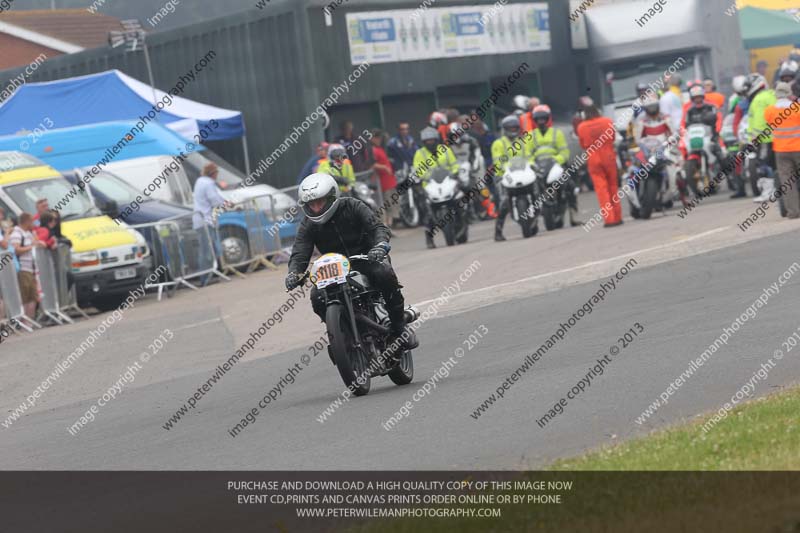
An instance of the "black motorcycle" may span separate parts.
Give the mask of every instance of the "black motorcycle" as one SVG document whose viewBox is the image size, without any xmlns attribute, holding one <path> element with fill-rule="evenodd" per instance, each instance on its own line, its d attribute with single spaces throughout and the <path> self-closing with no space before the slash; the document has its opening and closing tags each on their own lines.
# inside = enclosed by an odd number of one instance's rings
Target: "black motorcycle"
<svg viewBox="0 0 800 533">
<path fill-rule="evenodd" d="M 369 393 L 372 377 L 387 376 L 397 385 L 404 385 L 412 382 L 414 373 L 412 354 L 409 349 L 398 353 L 397 346 L 386 345 L 390 334 L 390 321 L 383 297 L 379 291 L 372 287 L 367 277 L 356 270 L 359 265 L 370 261 L 366 255 L 353 255 L 349 259 L 342 254 L 328 253 L 318 258 L 304 277 L 309 277 L 319 290 L 326 306 L 325 321 L 329 343 L 328 347 L 329 355 L 336 366 L 345 385 L 358 397 Z M 412 323 L 420 316 L 414 306 L 405 309 L 406 323 Z"/>
<path fill-rule="evenodd" d="M 632 217 L 638 219 L 649 219 L 654 210 L 662 211 L 666 199 L 664 198 L 665 176 L 668 166 L 672 161 L 662 147 L 658 148 L 649 148 L 643 146 L 638 150 L 632 152 L 632 163 L 628 170 L 627 181 L 630 188 L 636 193 L 629 197 Z"/>
</svg>

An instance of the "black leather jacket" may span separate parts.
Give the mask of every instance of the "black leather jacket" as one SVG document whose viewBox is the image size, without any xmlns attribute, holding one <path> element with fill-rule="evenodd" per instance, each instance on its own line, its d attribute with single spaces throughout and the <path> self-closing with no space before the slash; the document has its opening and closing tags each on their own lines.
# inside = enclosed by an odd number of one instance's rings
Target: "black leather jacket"
<svg viewBox="0 0 800 533">
<path fill-rule="evenodd" d="M 332 218 L 322 225 L 313 223 L 305 217 L 300 224 L 289 262 L 288 271 L 300 274 L 306 270 L 315 246 L 322 253 L 338 253 L 348 256 L 366 253 L 379 242 L 390 242 L 390 231 L 368 205 L 359 199 L 344 197 L 339 199 L 337 208 Z"/>
</svg>

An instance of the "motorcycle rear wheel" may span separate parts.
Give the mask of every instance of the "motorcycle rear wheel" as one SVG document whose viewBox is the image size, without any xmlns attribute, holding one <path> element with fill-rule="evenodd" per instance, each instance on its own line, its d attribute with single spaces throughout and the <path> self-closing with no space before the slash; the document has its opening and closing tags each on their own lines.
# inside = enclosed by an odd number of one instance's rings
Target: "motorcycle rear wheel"
<svg viewBox="0 0 800 533">
<path fill-rule="evenodd" d="M 367 359 L 363 351 L 354 349 L 354 336 L 344 306 L 340 304 L 330 304 L 326 311 L 326 324 L 331 350 L 336 366 L 345 385 L 352 391 L 355 396 L 363 396 L 369 392 L 371 384 L 371 376 Z"/>
<path fill-rule="evenodd" d="M 397 365 L 389 371 L 388 375 L 392 382 L 399 386 L 405 385 L 412 382 L 414 375 L 414 370 L 412 353 L 410 350 L 406 350 L 401 357 Z"/>
</svg>

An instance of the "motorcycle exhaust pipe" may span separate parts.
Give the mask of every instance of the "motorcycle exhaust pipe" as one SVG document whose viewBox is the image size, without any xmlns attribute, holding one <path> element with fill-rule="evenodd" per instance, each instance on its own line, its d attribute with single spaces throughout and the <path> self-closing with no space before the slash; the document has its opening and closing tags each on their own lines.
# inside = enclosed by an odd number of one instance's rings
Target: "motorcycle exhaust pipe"
<svg viewBox="0 0 800 533">
<path fill-rule="evenodd" d="M 390 333 L 390 329 L 388 327 L 384 326 L 361 314 L 356 314 L 356 321 L 360 324 L 370 329 L 372 329 L 384 335 L 388 335 Z"/>
<path fill-rule="evenodd" d="M 404 314 L 406 323 L 409 324 L 417 320 L 420 316 L 419 310 L 414 306 L 409 306 L 405 309 Z"/>
</svg>

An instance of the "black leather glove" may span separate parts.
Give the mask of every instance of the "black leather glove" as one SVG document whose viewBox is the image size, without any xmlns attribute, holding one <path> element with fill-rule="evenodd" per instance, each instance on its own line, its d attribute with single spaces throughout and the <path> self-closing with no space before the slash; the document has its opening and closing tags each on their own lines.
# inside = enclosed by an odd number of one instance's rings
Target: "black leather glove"
<svg viewBox="0 0 800 533">
<path fill-rule="evenodd" d="M 289 272 L 286 277 L 285 284 L 287 291 L 290 291 L 296 288 L 300 283 L 300 276 L 295 272 Z"/>
<path fill-rule="evenodd" d="M 385 259 L 390 249 L 390 244 L 383 242 L 374 246 L 368 253 L 368 257 L 370 261 L 381 262 Z"/>
</svg>

